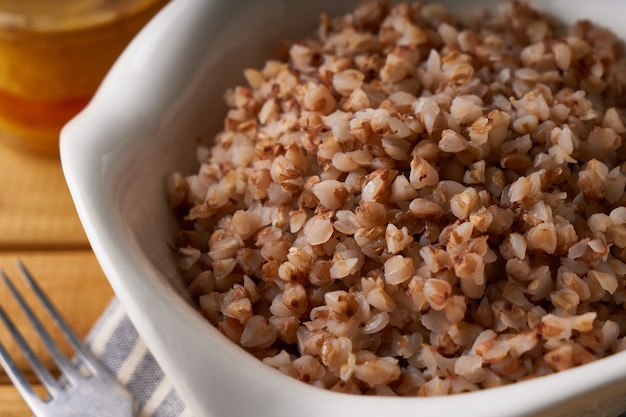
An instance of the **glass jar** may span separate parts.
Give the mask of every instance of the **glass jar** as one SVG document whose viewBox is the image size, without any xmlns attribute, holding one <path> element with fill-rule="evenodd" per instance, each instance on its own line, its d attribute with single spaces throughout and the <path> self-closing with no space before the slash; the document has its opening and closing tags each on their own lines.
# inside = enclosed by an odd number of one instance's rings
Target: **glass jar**
<svg viewBox="0 0 626 417">
<path fill-rule="evenodd" d="M 57 154 L 60 128 L 87 104 L 110 67 L 128 43 L 168 0 L 0 0 L 0 139 L 33 150 Z"/>
</svg>

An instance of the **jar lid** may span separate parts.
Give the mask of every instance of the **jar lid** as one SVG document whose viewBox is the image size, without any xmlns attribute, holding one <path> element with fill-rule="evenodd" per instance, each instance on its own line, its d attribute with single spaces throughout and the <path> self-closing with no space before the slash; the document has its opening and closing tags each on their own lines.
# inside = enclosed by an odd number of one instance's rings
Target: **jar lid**
<svg viewBox="0 0 626 417">
<path fill-rule="evenodd" d="M 58 32 L 73 31 L 109 23 L 111 21 L 122 19 L 126 16 L 133 15 L 150 6 L 162 0 L 0 0 L 0 31 L 5 33 L 36 32 Z"/>
</svg>

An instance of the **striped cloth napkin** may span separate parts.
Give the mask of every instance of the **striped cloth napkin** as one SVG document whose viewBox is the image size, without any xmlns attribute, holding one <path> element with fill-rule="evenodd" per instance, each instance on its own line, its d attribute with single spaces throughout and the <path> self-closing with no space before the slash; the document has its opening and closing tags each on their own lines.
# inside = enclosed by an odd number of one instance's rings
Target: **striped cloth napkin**
<svg viewBox="0 0 626 417">
<path fill-rule="evenodd" d="M 133 326 L 118 299 L 114 297 L 88 335 L 86 342 L 93 352 L 98 356 L 109 371 L 133 393 L 138 404 L 140 417 L 192 417 L 190 409 L 186 407 L 169 381 L 164 376 L 160 368 Z"/>
<path fill-rule="evenodd" d="M 139 406 L 139 417 L 192 417 L 191 411 L 182 401 L 171 384 L 164 376 L 158 365 L 137 333 L 117 298 L 114 298 L 104 312 L 88 335 L 86 342 L 109 370 L 114 375 L 134 394 Z M 617 417 L 626 417 L 625 412 Z"/>
</svg>

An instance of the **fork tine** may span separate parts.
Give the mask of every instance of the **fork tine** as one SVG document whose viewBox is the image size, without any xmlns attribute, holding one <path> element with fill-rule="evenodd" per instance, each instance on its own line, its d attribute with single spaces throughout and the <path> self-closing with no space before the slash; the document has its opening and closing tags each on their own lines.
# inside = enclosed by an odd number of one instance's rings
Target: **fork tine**
<svg viewBox="0 0 626 417">
<path fill-rule="evenodd" d="M 43 399 L 37 394 L 4 346 L 0 342 L 0 364 L 35 415 L 62 416 L 96 415 L 109 416 L 135 416 L 137 409 L 133 396 L 98 360 L 79 339 L 55 308 L 19 259 L 17 264 L 27 284 L 67 339 L 75 348 L 76 359 L 82 361 L 82 365 L 92 371 L 90 376 L 83 376 L 81 371 L 64 356 L 55 342 L 5 272 L 0 267 L 0 280 L 4 282 L 39 335 L 63 374 L 63 378 L 56 381 L 34 353 L 4 309 L 0 305 L 0 320 L 4 323 L 48 391 L 50 399 Z"/>
<path fill-rule="evenodd" d="M 24 312 L 27 316 L 31 324 L 35 329 L 59 368 L 69 379 L 75 382 L 77 378 L 80 377 L 77 370 L 73 367 L 69 361 L 61 352 L 57 344 L 53 339 L 29 306 L 3 270 L 0 270 L 0 275 Z"/>
<path fill-rule="evenodd" d="M 65 336 L 84 364 L 89 367 L 91 372 L 96 372 L 96 369 L 93 369 L 95 358 L 91 351 L 90 351 L 71 328 L 41 289 L 34 278 L 25 266 L 22 261 L 18 259 L 16 262 L 24 279 L 28 284 L 49 313 L 55 323 Z"/>
<path fill-rule="evenodd" d="M 23 354 L 49 393 L 53 396 L 57 393 L 60 387 L 56 381 L 45 366 L 33 351 L 13 322 L 9 317 L 4 309 L 0 305 L 0 318 L 5 324 L 10 333 L 20 348 Z M 0 273 L 5 274 L 1 270 Z"/>
<path fill-rule="evenodd" d="M 44 402 L 41 400 L 17 365 L 11 357 L 2 343 L 0 343 L 0 364 L 24 400 L 34 413 L 39 414 Z"/>
</svg>

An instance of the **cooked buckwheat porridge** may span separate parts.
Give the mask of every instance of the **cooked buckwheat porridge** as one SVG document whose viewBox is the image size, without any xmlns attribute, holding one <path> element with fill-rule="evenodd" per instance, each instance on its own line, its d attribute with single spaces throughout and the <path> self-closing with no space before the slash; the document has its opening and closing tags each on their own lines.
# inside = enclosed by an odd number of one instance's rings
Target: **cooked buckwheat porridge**
<svg viewBox="0 0 626 417">
<path fill-rule="evenodd" d="M 626 150 L 623 144 L 626 65 L 620 42 L 612 33 L 585 20 L 568 27 L 520 2 L 501 3 L 496 10 L 456 16 L 438 4 L 366 2 L 344 17 L 332 18 L 322 14 L 314 36 L 290 43 L 284 60 L 268 60 L 262 68 L 243 71 L 248 85 L 231 88 L 224 97 L 229 110 L 222 129 L 208 146 L 198 147 L 199 170 L 194 175 L 171 174 L 167 181 L 167 194 L 183 225 L 174 248 L 188 291 L 202 314 L 228 338 L 275 369 L 312 385 L 345 393 L 414 396 L 451 394 L 489 388 L 565 370 L 626 349 L 626 197 Z"/>
</svg>

